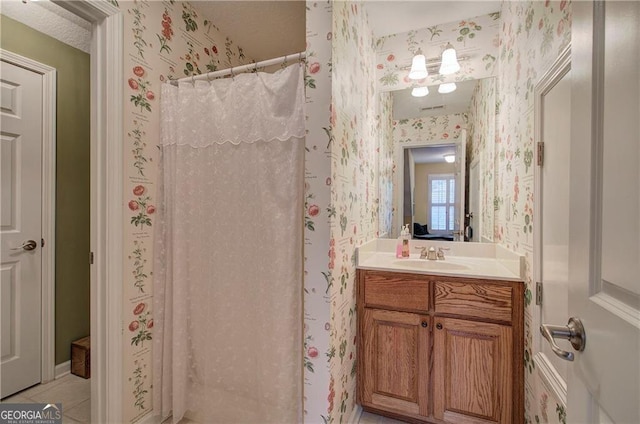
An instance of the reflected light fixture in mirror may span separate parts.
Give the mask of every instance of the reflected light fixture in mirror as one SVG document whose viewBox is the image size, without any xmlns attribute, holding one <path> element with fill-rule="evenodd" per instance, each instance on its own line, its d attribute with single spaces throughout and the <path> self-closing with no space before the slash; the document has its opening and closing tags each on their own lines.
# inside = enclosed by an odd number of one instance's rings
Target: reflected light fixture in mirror
<svg viewBox="0 0 640 424">
<path fill-rule="evenodd" d="M 455 83 L 443 83 L 445 84 L 440 84 L 438 90 L 439 93 L 444 94 L 450 93 L 456 90 L 457 87 Z"/>
<path fill-rule="evenodd" d="M 460 66 L 458 61 L 456 52 L 452 45 L 448 43 L 442 55 L 442 62 L 438 72 L 442 75 L 449 75 L 459 71 L 460 70 Z"/>
<path fill-rule="evenodd" d="M 408 75 L 410 79 L 417 80 L 423 79 L 427 77 L 428 73 L 426 65 L 426 59 L 419 48 L 417 54 L 413 57 L 411 69 L 409 75 Z"/>
<path fill-rule="evenodd" d="M 411 95 L 414 97 L 423 97 L 429 94 L 429 90 L 427 86 L 422 86 L 420 87 L 414 87 L 412 90 Z"/>
<path fill-rule="evenodd" d="M 449 163 L 454 163 L 455 161 L 455 154 L 448 154 L 443 156 L 446 162 Z"/>
</svg>

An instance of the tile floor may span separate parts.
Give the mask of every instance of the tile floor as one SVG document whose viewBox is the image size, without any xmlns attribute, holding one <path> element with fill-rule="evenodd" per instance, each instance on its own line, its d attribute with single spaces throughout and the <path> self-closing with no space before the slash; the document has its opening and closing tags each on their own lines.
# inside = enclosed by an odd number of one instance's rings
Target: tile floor
<svg viewBox="0 0 640 424">
<path fill-rule="evenodd" d="M 38 385 L 2 400 L 2 403 L 62 403 L 63 409 L 63 424 L 90 423 L 91 410 L 90 389 L 90 380 L 86 379 L 70 374 L 43 385 Z M 402 424 L 404 422 L 366 412 L 363 412 L 359 420 L 359 424 Z M 190 424 L 195 422 L 185 418 L 179 424 Z"/>
<path fill-rule="evenodd" d="M 91 412 L 90 387 L 90 379 L 86 379 L 70 374 L 48 383 L 35 386 L 2 400 L 2 403 L 61 403 L 63 414 L 63 424 L 90 423 Z"/>
<path fill-rule="evenodd" d="M 406 424 L 405 422 L 377 415 L 367 412 L 363 411 L 361 416 L 357 424 Z M 197 422 L 185 418 L 178 423 L 180 424 L 197 424 Z M 168 423 L 172 422 L 169 419 L 167 422 Z"/>
<path fill-rule="evenodd" d="M 377 415 L 367 412 L 363 411 L 359 420 L 357 424 L 406 424 L 405 422 Z M 185 418 L 178 423 L 180 424 L 198 424 L 197 422 Z M 167 419 L 166 423 L 170 423 L 172 421 Z"/>
<path fill-rule="evenodd" d="M 406 424 L 405 422 L 386 417 L 381 416 L 377 415 L 367 412 L 363 411 L 360 418 L 358 422 L 360 424 Z"/>
</svg>

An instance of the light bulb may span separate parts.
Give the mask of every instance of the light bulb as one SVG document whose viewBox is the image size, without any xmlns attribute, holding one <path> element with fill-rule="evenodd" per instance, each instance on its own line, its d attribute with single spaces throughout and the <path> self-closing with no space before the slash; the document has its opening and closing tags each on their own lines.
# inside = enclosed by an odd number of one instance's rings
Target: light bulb
<svg viewBox="0 0 640 424">
<path fill-rule="evenodd" d="M 443 156 L 444 158 L 447 163 L 451 163 L 455 162 L 455 154 L 448 154 Z"/>
<path fill-rule="evenodd" d="M 411 94 L 415 97 L 423 97 L 429 94 L 429 92 L 428 87 L 424 86 L 420 87 L 417 87 L 413 88 Z"/>
<path fill-rule="evenodd" d="M 451 44 L 447 44 L 446 48 L 442 55 L 442 59 L 440 68 L 439 73 L 443 75 L 447 75 L 452 74 L 460 70 L 460 66 L 457 59 L 457 55 L 455 50 Z"/>
<path fill-rule="evenodd" d="M 414 80 L 418 80 L 426 78 L 428 74 L 426 66 L 426 59 L 424 55 L 420 53 L 413 57 L 411 69 L 409 74 L 409 78 Z"/>
<path fill-rule="evenodd" d="M 443 83 L 445 84 L 440 84 L 438 90 L 439 93 L 444 94 L 450 93 L 456 90 L 457 88 L 456 84 L 454 83 Z"/>
</svg>

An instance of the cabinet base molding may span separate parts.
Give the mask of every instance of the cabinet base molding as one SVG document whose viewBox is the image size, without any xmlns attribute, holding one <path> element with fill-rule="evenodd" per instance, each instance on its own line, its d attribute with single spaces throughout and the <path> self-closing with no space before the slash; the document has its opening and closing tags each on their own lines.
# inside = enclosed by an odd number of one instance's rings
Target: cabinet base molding
<svg viewBox="0 0 640 424">
<path fill-rule="evenodd" d="M 362 405 L 362 409 L 367 412 L 406 422 L 416 424 L 445 424 L 444 422 L 437 420 L 424 418 L 412 417 L 407 414 L 403 412 L 395 413 L 390 411 L 369 406 Z"/>
</svg>

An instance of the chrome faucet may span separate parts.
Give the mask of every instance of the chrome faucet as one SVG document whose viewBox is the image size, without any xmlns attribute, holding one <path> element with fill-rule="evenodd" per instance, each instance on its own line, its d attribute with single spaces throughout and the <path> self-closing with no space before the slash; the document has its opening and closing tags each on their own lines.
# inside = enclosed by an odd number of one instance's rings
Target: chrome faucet
<svg viewBox="0 0 640 424">
<path fill-rule="evenodd" d="M 434 247 L 433 246 L 427 249 L 427 247 L 416 247 L 416 248 L 421 250 L 420 255 L 420 259 L 435 260 L 438 258 L 437 253 Z"/>
<path fill-rule="evenodd" d="M 445 248 L 439 247 L 436 255 L 438 260 L 444 260 L 445 258 L 444 251 L 447 251 L 451 249 L 449 248 Z"/>
<path fill-rule="evenodd" d="M 437 252 L 435 247 L 432 246 L 428 248 L 426 247 L 416 247 L 416 249 L 420 249 L 420 259 L 435 260 L 445 260 L 445 256 L 444 251 L 451 250 L 448 248 L 438 247 Z"/>
</svg>

